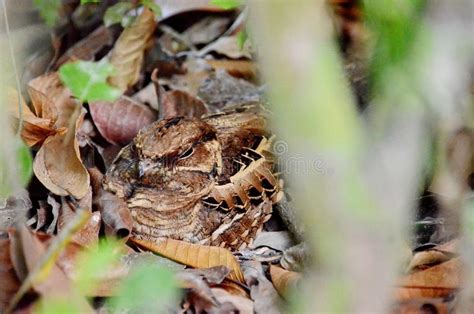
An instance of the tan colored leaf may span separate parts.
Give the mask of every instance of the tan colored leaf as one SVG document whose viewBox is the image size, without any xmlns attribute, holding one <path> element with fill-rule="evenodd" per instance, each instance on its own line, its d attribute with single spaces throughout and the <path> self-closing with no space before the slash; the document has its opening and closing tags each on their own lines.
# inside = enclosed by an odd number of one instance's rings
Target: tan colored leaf
<svg viewBox="0 0 474 314">
<path fill-rule="evenodd" d="M 133 242 L 155 253 L 159 254 L 177 262 L 196 268 L 207 268 L 217 266 L 227 266 L 231 271 L 229 278 L 243 283 L 244 279 L 239 264 L 230 251 L 224 248 L 190 243 L 172 239 L 167 239 L 159 243 L 140 239 L 132 238 Z"/>
<path fill-rule="evenodd" d="M 79 199 L 86 195 L 89 187 L 89 175 L 80 158 L 79 147 L 75 135 L 74 140 L 66 141 L 64 140 L 69 132 L 75 133 L 82 122 L 84 112 L 76 122 L 75 128 L 69 130 L 66 134 L 62 135 L 58 134 L 47 139 L 38 152 L 33 163 L 33 169 L 36 176 L 45 187 L 55 194 L 60 195 L 71 195 Z"/>
<path fill-rule="evenodd" d="M 250 81 L 254 81 L 257 77 L 257 68 L 254 62 L 247 60 L 234 60 L 223 59 L 219 60 L 207 60 L 207 63 L 215 70 L 222 69 L 226 71 L 231 75 L 237 78 L 245 79 Z"/>
<path fill-rule="evenodd" d="M 397 282 L 399 287 L 396 291 L 396 297 L 399 299 L 426 297 L 431 297 L 433 298 L 445 296 L 461 286 L 462 281 L 462 263 L 459 257 L 458 257 L 424 270 L 418 271 L 403 277 Z"/>
<path fill-rule="evenodd" d="M 156 27 L 155 16 L 151 11 L 145 8 L 140 16 L 135 20 L 131 26 L 125 29 L 117 40 L 111 53 L 110 62 L 116 69 L 116 73 L 109 79 L 109 83 L 123 91 L 135 84 L 138 80 L 144 57 L 144 53 L 147 46 L 148 41 L 151 37 Z"/>
<path fill-rule="evenodd" d="M 150 124 L 156 120 L 156 114 L 148 107 L 126 96 L 122 96 L 114 102 L 100 101 L 89 103 L 92 117 L 101 135 L 110 143 L 123 146 L 127 144 L 137 135 L 139 130 L 143 127 Z"/>
<path fill-rule="evenodd" d="M 428 250 L 426 251 L 416 252 L 413 257 L 408 266 L 408 270 L 419 269 L 423 267 L 429 267 L 446 261 L 451 258 L 444 253 L 437 250 Z"/>
<path fill-rule="evenodd" d="M 270 268 L 270 274 L 273 284 L 280 295 L 286 295 L 290 289 L 296 287 L 297 283 L 301 280 L 302 276 L 300 273 L 289 271 L 277 266 L 271 265 Z"/>
</svg>

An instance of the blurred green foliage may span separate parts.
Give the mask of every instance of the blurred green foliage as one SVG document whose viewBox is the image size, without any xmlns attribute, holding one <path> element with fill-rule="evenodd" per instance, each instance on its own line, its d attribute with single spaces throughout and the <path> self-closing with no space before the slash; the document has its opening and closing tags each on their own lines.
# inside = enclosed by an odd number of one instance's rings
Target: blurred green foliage
<svg viewBox="0 0 474 314">
<path fill-rule="evenodd" d="M 59 75 L 63 83 L 70 89 L 74 96 L 82 102 L 95 101 L 101 100 L 112 101 L 118 98 L 122 94 L 119 90 L 111 86 L 107 82 L 107 78 L 114 73 L 114 67 L 109 63 L 104 60 L 99 62 L 79 61 L 65 64 L 59 68 Z"/>
<path fill-rule="evenodd" d="M 242 0 L 210 0 L 210 4 L 214 5 L 226 10 L 236 9 L 244 4 L 244 1 Z"/>
<path fill-rule="evenodd" d="M 133 8 L 133 4 L 129 2 L 119 2 L 114 5 L 109 7 L 106 11 L 103 19 L 104 21 L 104 25 L 108 27 L 114 24 L 121 23 L 122 27 L 128 27 L 131 23 L 131 17 L 127 19 L 126 13 Z"/>
<path fill-rule="evenodd" d="M 32 176 L 32 156 L 29 149 L 19 137 L 16 137 L 13 142 L 13 145 L 15 149 L 15 157 L 16 165 L 15 174 L 11 173 L 11 166 L 7 162 L 6 158 L 0 158 L 0 198 L 6 198 L 13 193 L 12 180 L 14 178 L 18 179 L 21 186 L 26 186 L 29 182 Z"/>
<path fill-rule="evenodd" d="M 180 294 L 176 280 L 172 272 L 165 268 L 150 264 L 143 264 L 133 269 L 127 278 L 121 282 L 120 286 L 117 291 L 117 296 L 110 299 L 110 305 L 116 309 L 133 309 L 144 313 L 158 312 L 169 312 L 167 308 L 176 304 Z"/>
<path fill-rule="evenodd" d="M 59 16 L 59 14 L 58 13 L 61 7 L 61 0 L 34 0 L 33 3 L 34 5 L 38 10 L 41 16 L 47 25 L 51 27 L 54 26 Z"/>
</svg>

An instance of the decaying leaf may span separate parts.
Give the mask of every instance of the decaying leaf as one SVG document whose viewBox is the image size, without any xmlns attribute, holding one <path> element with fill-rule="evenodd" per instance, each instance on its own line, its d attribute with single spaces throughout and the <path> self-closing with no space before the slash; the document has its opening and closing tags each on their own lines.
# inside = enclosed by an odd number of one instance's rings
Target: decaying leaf
<svg viewBox="0 0 474 314">
<path fill-rule="evenodd" d="M 133 238 L 131 240 L 138 245 L 156 253 L 171 259 L 177 262 L 196 268 L 207 268 L 215 266 L 227 266 L 231 271 L 229 278 L 242 282 L 244 279 L 238 262 L 229 250 L 219 247 L 199 245 L 172 239 L 168 239 L 159 243 Z"/>
<path fill-rule="evenodd" d="M 230 21 L 229 17 L 209 16 L 202 19 L 198 22 L 194 24 L 185 31 L 182 35 L 188 39 L 192 44 L 206 44 L 216 39 L 219 35 L 223 34 L 227 27 Z"/>
<path fill-rule="evenodd" d="M 291 288 L 296 288 L 298 282 L 301 280 L 302 276 L 300 273 L 285 270 L 282 268 L 277 266 L 271 265 L 270 268 L 270 274 L 273 285 L 280 295 L 284 296 L 288 293 Z"/>
<path fill-rule="evenodd" d="M 156 24 L 155 19 L 155 15 L 150 10 L 145 8 L 140 16 L 134 21 L 132 25 L 124 30 L 117 40 L 111 53 L 110 62 L 115 68 L 116 70 L 115 74 L 109 79 L 109 83 L 123 91 L 135 84 L 138 80 L 143 61 L 145 49 L 146 49 L 148 40 L 150 39 L 155 29 Z"/>
<path fill-rule="evenodd" d="M 129 143 L 138 133 L 140 129 L 156 120 L 156 114 L 148 107 L 126 96 L 121 96 L 120 98 L 113 102 L 102 101 L 92 102 L 89 105 L 94 122 L 102 136 L 110 143 L 123 146 Z"/>
<path fill-rule="evenodd" d="M 114 38 L 113 31 L 105 26 L 100 26 L 86 37 L 80 41 L 76 43 L 70 48 L 56 61 L 55 66 L 57 68 L 63 64 L 69 61 L 80 60 L 93 60 L 96 53 L 97 53 L 106 46 L 111 45 Z"/>
<path fill-rule="evenodd" d="M 12 297 L 16 293 L 20 286 L 20 282 L 14 270 L 11 258 L 10 252 L 10 239 L 6 239 L 0 238 L 0 277 L 2 282 L 0 286 L 0 312 L 4 312 Z"/>
<path fill-rule="evenodd" d="M 246 103 L 262 101 L 263 92 L 256 86 L 244 80 L 235 78 L 223 70 L 219 70 L 213 75 L 204 81 L 200 87 L 197 95 L 211 107 L 220 108 L 233 105 L 241 105 Z"/>
<path fill-rule="evenodd" d="M 209 110 L 204 102 L 198 98 L 191 95 L 184 91 L 176 90 L 167 92 L 163 99 L 162 104 L 159 111 L 160 115 L 160 119 L 164 119 L 173 117 L 177 116 L 194 117 L 200 118 L 203 115 L 209 113 Z"/>
<path fill-rule="evenodd" d="M 271 282 L 267 279 L 263 271 L 262 265 L 258 262 L 254 261 L 243 262 L 243 272 L 245 277 L 245 281 L 250 290 L 251 299 L 254 301 L 255 313 L 280 313 L 279 306 L 282 301 Z"/>
</svg>

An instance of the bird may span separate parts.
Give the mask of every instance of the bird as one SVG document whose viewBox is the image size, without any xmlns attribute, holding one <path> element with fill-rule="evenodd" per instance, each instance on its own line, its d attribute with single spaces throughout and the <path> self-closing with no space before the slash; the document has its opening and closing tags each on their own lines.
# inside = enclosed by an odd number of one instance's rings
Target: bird
<svg viewBox="0 0 474 314">
<path fill-rule="evenodd" d="M 267 129 L 267 117 L 260 104 L 250 104 L 229 109 L 222 112 L 206 115 L 200 118 L 192 117 L 173 117 L 157 121 L 142 129 L 132 141 L 121 150 L 105 174 L 102 184 L 104 189 L 115 194 L 126 202 L 133 219 L 132 238 L 159 243 L 167 238 L 205 245 L 224 247 L 234 251 L 243 249 L 252 243 L 256 236 L 262 229 L 265 222 L 271 218 L 273 205 L 281 199 L 283 183 L 274 170 L 271 148 L 272 138 Z"/>
</svg>

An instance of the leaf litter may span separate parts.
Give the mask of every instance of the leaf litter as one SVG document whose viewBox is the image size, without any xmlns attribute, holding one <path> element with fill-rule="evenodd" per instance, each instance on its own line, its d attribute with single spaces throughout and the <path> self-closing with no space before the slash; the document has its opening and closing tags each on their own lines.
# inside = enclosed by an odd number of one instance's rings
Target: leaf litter
<svg viewBox="0 0 474 314">
<path fill-rule="evenodd" d="M 152 300 L 160 295 L 169 301 L 166 306 L 170 311 L 201 312 L 279 313 L 288 296 L 288 291 L 297 287 L 311 259 L 306 245 L 294 239 L 302 240 L 294 221 L 284 222 L 280 230 L 263 231 L 249 248 L 236 253 L 225 249 L 169 239 L 158 244 L 130 238 L 133 228 L 133 221 L 126 203 L 101 187 L 102 176 L 120 149 L 128 144 L 142 128 L 157 120 L 178 116 L 197 117 L 218 112 L 227 107 L 237 107 L 256 102 L 264 102 L 264 87 L 259 84 L 258 70 L 253 59 L 255 54 L 248 39 L 240 48 L 237 33 L 242 26 L 239 16 L 203 1 L 157 1 L 162 13 L 160 18 L 145 4 L 132 19 L 124 20 L 132 6 L 125 3 L 117 12 L 106 12 L 105 25 L 99 19 L 89 31 L 68 42 L 65 36 L 59 37 L 61 52 L 53 62 L 52 71 L 44 73 L 28 82 L 29 106 L 14 89 L 9 91 L 9 110 L 13 124 L 18 126 L 18 106 L 23 110 L 22 140 L 36 153 L 33 167 L 35 178 L 29 189 L 41 186 L 42 192 L 32 194 L 32 205 L 26 227 L 19 224 L 0 234 L 0 270 L 2 281 L 0 292 L 0 311 L 17 310 L 48 309 L 47 301 L 63 297 L 71 298 L 74 308 L 86 312 L 113 311 L 119 309 L 163 310 L 163 304 Z M 443 300 L 453 294 L 462 284 L 461 270 L 462 264 L 457 254 L 456 239 L 413 254 L 407 262 L 407 270 L 394 287 L 395 298 L 402 307 L 408 299 L 413 304 L 427 302 L 440 310 L 448 307 Z M 79 149 L 78 132 L 86 121 L 93 128 L 92 132 L 81 134 L 91 146 L 86 152 Z M 66 14 L 81 23 L 80 6 Z M 100 303 L 92 302 L 85 297 L 102 297 L 109 301 Z M 192 23 L 179 24 L 187 16 L 195 16 Z M 140 269 L 139 265 L 150 265 L 157 269 Z M 137 286 L 143 298 L 135 297 Z M 105 161 L 100 163 L 96 157 L 101 155 Z M 178 43 L 192 44 L 177 47 Z M 85 159 L 93 162 L 86 166 Z"/>
</svg>

